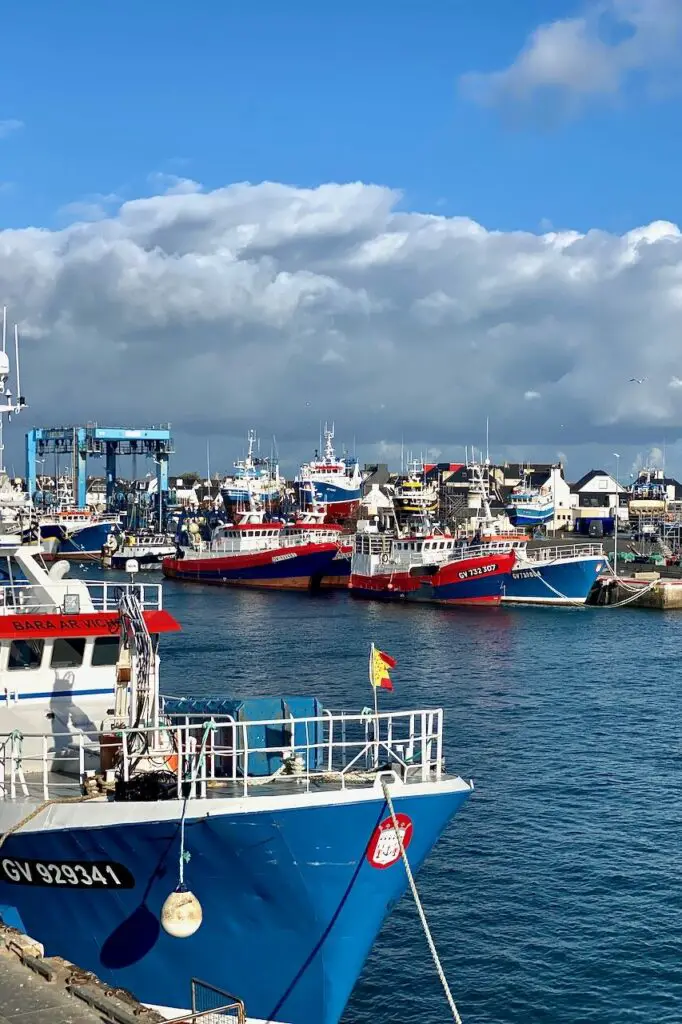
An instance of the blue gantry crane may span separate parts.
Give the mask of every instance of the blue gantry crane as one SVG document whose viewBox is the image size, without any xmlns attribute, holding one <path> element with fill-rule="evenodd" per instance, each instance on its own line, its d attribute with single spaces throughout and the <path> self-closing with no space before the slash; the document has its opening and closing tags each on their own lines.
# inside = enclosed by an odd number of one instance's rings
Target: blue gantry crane
<svg viewBox="0 0 682 1024">
<path fill-rule="evenodd" d="M 169 426 L 136 429 L 101 427 L 95 424 L 84 426 L 34 428 L 26 434 L 26 477 L 29 494 L 35 497 L 37 482 L 37 462 L 49 455 L 70 455 L 72 459 L 73 491 L 75 502 L 79 508 L 86 508 L 87 476 L 87 457 L 104 457 L 106 461 L 106 496 L 108 506 L 113 501 L 117 483 L 116 462 L 118 456 L 129 455 L 152 458 L 156 467 L 157 491 L 159 506 L 158 510 L 161 518 L 167 504 L 168 492 L 168 460 L 174 449 Z"/>
</svg>

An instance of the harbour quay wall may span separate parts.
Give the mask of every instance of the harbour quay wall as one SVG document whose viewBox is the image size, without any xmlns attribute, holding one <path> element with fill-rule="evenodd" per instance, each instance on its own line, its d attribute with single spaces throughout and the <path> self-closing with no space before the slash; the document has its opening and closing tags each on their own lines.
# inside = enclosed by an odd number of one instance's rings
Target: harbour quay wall
<svg viewBox="0 0 682 1024">
<path fill-rule="evenodd" d="M 590 605 L 612 606 L 627 602 L 623 607 L 647 608 L 657 610 L 682 610 L 682 579 L 663 579 L 658 572 L 638 572 L 626 577 L 603 576 L 598 579 L 588 601 Z"/>
</svg>

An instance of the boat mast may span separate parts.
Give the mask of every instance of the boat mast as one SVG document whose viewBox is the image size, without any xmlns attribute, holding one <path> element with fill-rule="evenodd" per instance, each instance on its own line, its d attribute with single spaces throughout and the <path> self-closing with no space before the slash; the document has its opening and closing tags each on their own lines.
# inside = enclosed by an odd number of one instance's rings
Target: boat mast
<svg viewBox="0 0 682 1024">
<path fill-rule="evenodd" d="M 4 473 L 4 454 L 3 431 L 3 416 L 0 414 L 0 474 Z M 6 338 L 7 316 L 7 307 L 3 305 L 2 347 L 2 352 L 3 358 L 6 354 Z"/>
<path fill-rule="evenodd" d="M 18 325 L 14 324 L 15 356 L 16 396 L 14 402 L 11 390 L 6 384 L 10 375 L 10 364 L 6 349 L 7 345 L 7 307 L 3 305 L 2 349 L 0 356 L 0 473 L 4 473 L 5 469 L 4 464 L 3 421 L 5 413 L 11 418 L 11 414 L 20 412 L 25 404 L 23 397 L 21 397 L 19 359 L 19 340 Z"/>
</svg>

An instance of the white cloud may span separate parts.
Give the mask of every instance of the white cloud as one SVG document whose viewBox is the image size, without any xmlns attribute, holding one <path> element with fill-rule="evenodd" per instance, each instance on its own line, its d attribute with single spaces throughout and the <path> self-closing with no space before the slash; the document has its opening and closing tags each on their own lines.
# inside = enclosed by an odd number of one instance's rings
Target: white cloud
<svg viewBox="0 0 682 1024">
<path fill-rule="evenodd" d="M 669 382 L 669 387 L 674 389 L 678 389 L 682 388 L 682 378 L 677 376 L 673 376 Z"/>
<path fill-rule="evenodd" d="M 103 194 L 95 193 L 76 201 L 67 204 L 60 208 L 59 213 L 62 218 L 68 218 L 71 222 L 74 218 L 78 221 L 99 221 L 109 216 L 111 209 L 121 203 L 121 197 L 114 193 Z"/>
<path fill-rule="evenodd" d="M 152 173 L 148 176 L 148 180 L 152 187 L 159 189 L 165 194 L 191 194 L 202 190 L 201 185 L 192 179 L 161 171 L 157 171 Z"/>
<path fill-rule="evenodd" d="M 531 401 L 535 400 L 540 399 L 541 396 L 539 392 L 532 390 L 525 391 L 523 396 L 525 401 Z"/>
<path fill-rule="evenodd" d="M 619 237 L 600 231 L 539 234 L 492 232 L 466 218 L 425 215 L 399 210 L 397 193 L 377 185 L 327 184 L 310 190 L 267 183 L 161 195 L 125 202 L 100 221 L 74 223 L 60 230 L 31 228 L 0 231 L 0 298 L 22 325 L 25 344 L 22 384 L 31 405 L 23 423 L 102 422 L 138 425 L 171 420 L 181 452 L 197 451 L 197 465 L 209 434 L 215 468 L 227 468 L 249 425 L 267 439 L 275 432 L 283 460 L 313 453 L 321 420 L 336 420 L 338 442 L 356 440 L 361 457 L 371 458 L 380 442 L 419 452 L 436 446 L 448 457 L 459 457 L 466 444 L 481 442 L 489 414 L 492 446 L 511 445 L 542 462 L 534 446 L 541 437 L 547 461 L 559 447 L 570 453 L 574 472 L 598 457 L 600 444 L 624 452 L 682 437 L 682 407 L 677 389 L 665 386 L 682 367 L 682 237 L 674 225 L 657 223 Z M 631 367 L 649 379 L 646 388 L 628 383 Z M 543 401 L 523 400 L 524 393 L 541 395 Z"/>
<path fill-rule="evenodd" d="M 483 103 L 523 105 L 540 103 L 539 112 L 547 114 L 557 110 L 574 111 L 589 97 L 614 97 L 629 80 L 644 76 L 648 84 L 678 70 L 682 47 L 682 5 L 679 0 L 598 0 L 589 4 L 576 16 L 540 25 L 530 36 L 512 64 L 503 70 L 463 76 L 462 85 L 472 97 Z"/>
<path fill-rule="evenodd" d="M 13 119 L 6 119 L 4 120 L 0 120 L 0 139 L 3 139 L 15 132 L 23 128 L 24 124 L 21 120 Z"/>
</svg>

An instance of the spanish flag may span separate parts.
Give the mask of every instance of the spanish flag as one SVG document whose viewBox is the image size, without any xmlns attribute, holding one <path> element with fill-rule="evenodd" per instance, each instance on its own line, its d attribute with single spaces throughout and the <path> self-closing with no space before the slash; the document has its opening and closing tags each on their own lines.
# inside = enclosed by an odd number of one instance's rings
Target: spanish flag
<svg viewBox="0 0 682 1024">
<path fill-rule="evenodd" d="M 390 677 L 389 670 L 395 668 L 397 663 L 395 659 L 380 650 L 372 642 L 371 647 L 369 661 L 369 679 L 372 686 L 376 688 L 383 688 L 390 691 L 393 690 L 393 684 Z"/>
</svg>

